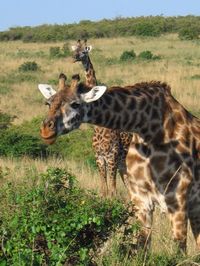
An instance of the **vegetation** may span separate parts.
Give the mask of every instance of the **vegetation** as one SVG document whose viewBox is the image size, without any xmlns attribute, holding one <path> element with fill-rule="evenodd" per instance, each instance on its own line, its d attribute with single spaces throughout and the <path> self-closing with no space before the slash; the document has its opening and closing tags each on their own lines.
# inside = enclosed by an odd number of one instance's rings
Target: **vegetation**
<svg viewBox="0 0 200 266">
<path fill-rule="evenodd" d="M 34 71 L 38 71 L 40 69 L 37 63 L 33 61 L 34 62 L 27 61 L 29 62 L 24 62 L 23 64 L 19 66 L 19 71 L 21 72 Z"/>
<path fill-rule="evenodd" d="M 130 61 L 128 62 L 132 61 L 137 58 L 145 60 L 156 60 L 161 59 L 161 57 L 156 55 L 153 55 L 153 53 L 151 51 L 147 50 L 140 52 L 138 56 L 136 54 L 134 51 L 135 50 L 130 50 L 132 51 L 125 51 L 121 54 L 120 59 L 120 61 Z"/>
<path fill-rule="evenodd" d="M 182 16 L 176 17 L 150 16 L 148 17 L 142 17 L 124 18 L 118 17 L 112 20 L 105 19 L 97 22 L 95 22 L 88 20 L 84 20 L 79 23 L 59 25 L 43 25 L 35 27 L 17 27 L 11 28 L 7 31 L 3 32 L 0 32 L 0 41 L 6 41 L 10 40 L 14 41 L 18 40 L 22 40 L 25 42 L 34 42 L 65 41 L 71 39 L 98 38 L 126 36 L 141 36 L 156 37 L 166 33 L 176 33 L 181 31 L 181 30 L 190 28 L 190 32 L 196 32 L 199 36 L 200 32 L 200 16 Z"/>
<path fill-rule="evenodd" d="M 130 50 L 132 51 L 124 51 L 120 57 L 120 60 L 123 61 L 128 61 L 132 60 L 136 58 L 136 54 L 135 54 L 134 50 Z"/>
<path fill-rule="evenodd" d="M 72 74 L 79 73 L 84 81 L 84 72 L 80 63 L 73 64 L 69 57 L 69 48 L 75 41 L 59 41 L 54 45 L 49 34 L 51 42 L 41 43 L 25 43 L 21 41 L 9 42 L 0 42 L 0 58 L 1 62 L 0 87 L 0 196 L 1 203 L 0 220 L 0 265 L 32 265 L 38 265 L 42 262 L 51 265 L 72 262 L 82 265 L 89 265 L 93 257 L 93 246 L 102 241 L 103 235 L 107 237 L 121 221 L 126 213 L 121 203 L 117 202 L 104 201 L 98 197 L 100 189 L 100 179 L 95 163 L 91 142 L 93 131 L 92 126 L 84 125 L 79 129 L 65 136 L 60 136 L 54 145 L 46 146 L 42 141 L 39 134 L 40 123 L 48 109 L 44 104 L 44 100 L 36 88 L 38 83 L 51 83 L 56 89 L 60 72 L 66 72 L 69 84 Z M 123 26 L 130 20 L 120 19 L 114 20 L 118 25 L 112 34 L 112 20 L 107 34 L 117 35 L 116 31 L 123 32 L 123 37 L 107 38 L 102 33 L 106 28 L 94 28 L 98 38 L 90 41 L 92 46 L 91 59 L 94 66 L 99 83 L 124 86 L 143 81 L 158 80 L 167 82 L 171 87 L 172 93 L 181 104 L 198 117 L 200 116 L 199 93 L 200 66 L 199 61 L 200 57 L 199 40 L 180 40 L 178 33 L 181 28 L 189 26 L 184 21 L 189 18 L 195 25 L 197 17 L 184 17 L 176 19 L 182 22 L 181 27 L 174 28 L 176 18 L 171 18 L 171 31 L 169 24 L 165 24 L 167 32 L 177 32 L 152 38 L 133 35 L 127 36 L 133 29 L 131 25 L 125 33 Z M 188 240 L 188 256 L 184 258 L 175 257 L 173 243 L 170 238 L 171 230 L 168 220 L 164 218 L 162 214 L 156 212 L 153 226 L 152 253 L 144 259 L 140 254 L 132 257 L 130 253 L 130 246 L 123 243 L 124 239 L 115 239 L 106 253 L 98 258 L 97 265 L 121 265 L 125 266 L 138 265 L 193 265 L 195 260 L 199 264 L 199 258 L 195 256 L 195 244 L 190 229 Z M 117 178 L 117 189 L 119 201 L 128 202 L 127 193 L 120 178 Z M 26 62 L 36 62 L 42 71 L 19 71 L 19 67 Z M 73 218 L 76 226 L 71 230 L 73 234 L 77 233 L 85 241 L 76 241 L 76 237 L 70 242 L 68 230 L 72 223 Z M 121 55 L 127 51 L 134 51 L 136 58 L 126 61 L 120 60 Z M 61 56 L 55 57 L 50 57 L 50 47 L 59 47 Z M 63 175 L 69 177 L 71 187 L 66 189 L 61 181 Z M 82 22 L 75 27 L 84 27 L 89 32 L 91 22 Z M 43 27 L 44 33 L 49 26 L 39 26 L 38 33 Z M 89 217 L 95 217 L 94 224 L 89 223 Z M 111 210 L 116 210 L 117 216 L 113 217 Z M 157 54 L 163 60 L 154 60 Z M 69 213 L 74 215 L 69 218 L 70 224 L 67 217 Z M 79 232 L 78 225 L 84 226 Z M 55 259 L 55 252 L 60 255 Z M 64 45 L 67 52 L 65 58 Z M 53 223 L 53 219 L 57 219 L 57 223 Z M 82 223 L 86 220 L 86 228 Z M 89 236 L 94 240 L 90 243 Z M 97 224 L 100 218 L 101 225 Z M 76 207 L 70 200 L 72 198 Z M 26 233 L 24 228 L 28 229 Z"/>
<path fill-rule="evenodd" d="M 75 177 L 67 171 L 59 168 L 52 168 L 39 176 L 31 176 L 33 184 L 27 190 L 26 181 L 16 187 L 14 184 L 7 184 L 1 188 L 0 198 L 1 202 L 0 225 L 0 265 L 61 265 L 65 264 L 78 265 L 88 265 L 92 258 L 92 252 L 102 241 L 108 237 L 112 230 L 126 218 L 127 214 L 122 204 L 117 201 L 102 201 L 96 194 L 84 191 L 77 186 L 77 182 Z M 13 206 L 8 213 L 8 206 Z"/>
<path fill-rule="evenodd" d="M 15 117 L 13 116 L 11 116 L 5 113 L 0 112 L 0 130 L 3 130 L 8 128 L 11 124 Z"/>
<path fill-rule="evenodd" d="M 138 56 L 138 58 L 146 60 L 157 60 L 161 58 L 160 56 L 154 55 L 153 54 L 151 51 L 147 50 L 146 51 L 142 51 Z"/>
<path fill-rule="evenodd" d="M 78 130 L 69 135 L 59 138 L 55 144 L 51 146 L 48 146 L 44 144 L 39 135 L 39 130 L 42 117 L 35 118 L 31 121 L 24 122 L 20 125 L 16 126 L 11 123 L 13 118 L 6 114 L 0 114 L 0 129 L 2 129 L 1 133 L 0 152 L 0 156 L 14 157 L 29 156 L 33 157 L 38 157 L 57 156 L 68 159 L 73 159 L 77 161 L 83 160 L 83 157 L 85 163 L 90 165 L 92 168 L 96 168 L 95 159 L 93 154 L 91 142 L 92 136 L 92 129 L 90 128 L 83 130 Z"/>
<path fill-rule="evenodd" d="M 68 43 L 64 43 L 63 48 L 62 46 L 62 50 L 59 46 L 50 47 L 49 52 L 50 58 L 54 58 L 65 57 L 69 56 L 71 53 L 69 48 L 69 44 Z"/>
<path fill-rule="evenodd" d="M 199 39 L 199 32 L 198 28 L 193 26 L 194 27 L 188 26 L 190 27 L 185 27 L 181 29 L 180 28 L 179 34 L 179 38 L 182 40 L 195 40 Z"/>
</svg>

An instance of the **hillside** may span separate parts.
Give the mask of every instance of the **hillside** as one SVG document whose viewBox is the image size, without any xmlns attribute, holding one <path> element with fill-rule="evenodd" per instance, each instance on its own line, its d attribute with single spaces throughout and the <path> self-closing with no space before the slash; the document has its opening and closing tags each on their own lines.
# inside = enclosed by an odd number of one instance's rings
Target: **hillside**
<svg viewBox="0 0 200 266">
<path fill-rule="evenodd" d="M 8 31 L 0 32 L 0 41 L 17 40 L 22 40 L 25 42 L 35 42 L 64 41 L 72 39 L 104 38 L 122 37 L 131 36 L 160 36 L 161 34 L 172 33 L 178 33 L 180 38 L 187 39 L 197 39 L 200 33 L 200 16 L 188 16 L 167 17 L 161 16 L 137 17 L 124 18 L 120 17 L 113 19 L 106 19 L 98 21 L 83 20 L 78 23 L 59 25 L 43 25 L 35 27 L 18 27 L 10 28 Z"/>
</svg>

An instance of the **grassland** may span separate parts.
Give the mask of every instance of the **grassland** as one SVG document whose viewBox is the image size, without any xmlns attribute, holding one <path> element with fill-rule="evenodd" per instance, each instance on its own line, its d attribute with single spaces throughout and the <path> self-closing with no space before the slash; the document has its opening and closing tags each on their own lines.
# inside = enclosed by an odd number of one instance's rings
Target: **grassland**
<svg viewBox="0 0 200 266">
<path fill-rule="evenodd" d="M 195 115 L 200 117 L 200 106 L 199 102 L 200 92 L 200 41 L 180 41 L 176 35 L 171 34 L 155 38 L 137 38 L 133 37 L 110 39 L 93 39 L 88 41 L 93 47 L 91 54 L 91 59 L 95 68 L 98 81 L 110 85 L 128 85 L 143 81 L 158 80 L 166 82 L 172 87 L 172 93 L 183 106 Z M 11 115 L 17 116 L 13 123 L 20 125 L 22 122 L 27 121 L 39 116 L 43 116 L 46 111 L 46 107 L 43 103 L 43 99 L 37 89 L 37 83 L 56 83 L 59 73 L 62 72 L 66 73 L 69 81 L 73 74 L 78 73 L 84 78 L 84 74 L 81 63 L 73 63 L 71 57 L 63 58 L 50 58 L 49 53 L 50 47 L 57 46 L 62 47 L 64 43 L 23 43 L 18 41 L 16 42 L 0 42 L 0 110 Z M 99 180 L 97 172 L 85 165 L 64 159 L 50 158 L 46 160 L 34 159 L 26 158 L 21 159 L 9 158 L 0 158 L 0 166 L 6 174 L 0 181 L 5 183 L 11 180 L 18 182 L 22 176 L 29 172 L 40 172 L 46 170 L 48 166 L 67 167 L 79 178 L 82 187 L 92 189 L 99 191 Z M 154 232 L 152 250 L 157 253 L 164 251 L 168 254 L 173 254 L 173 246 L 170 236 L 170 227 L 168 222 L 158 211 L 155 216 L 153 230 Z M 137 59 L 130 62 L 121 62 L 119 59 L 122 52 L 134 49 L 137 56 L 141 51 L 150 50 L 154 55 L 158 55 L 162 58 L 159 60 L 141 60 Z M 32 73 L 22 73 L 18 71 L 19 66 L 27 61 L 35 61 L 40 67 L 40 71 Z M 194 241 L 190 232 L 188 238 L 188 252 L 190 256 L 196 253 Z M 118 196 L 124 200 L 127 200 L 126 193 L 120 180 L 118 183 Z M 68 41 L 69 47 L 76 41 Z M 118 265 L 114 261 L 109 265 Z"/>
</svg>

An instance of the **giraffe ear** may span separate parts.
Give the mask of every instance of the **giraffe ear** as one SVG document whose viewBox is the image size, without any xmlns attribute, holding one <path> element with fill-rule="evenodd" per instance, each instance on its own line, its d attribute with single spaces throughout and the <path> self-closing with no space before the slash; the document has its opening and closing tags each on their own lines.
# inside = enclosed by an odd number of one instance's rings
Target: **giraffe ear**
<svg viewBox="0 0 200 266">
<path fill-rule="evenodd" d="M 92 88 L 89 92 L 82 94 L 81 95 L 81 99 L 85 102 L 87 103 L 95 101 L 99 99 L 104 94 L 107 89 L 107 87 L 105 86 L 96 86 Z"/>
<path fill-rule="evenodd" d="M 72 51 L 74 51 L 78 48 L 77 47 L 76 45 L 72 45 L 71 47 Z"/>
<path fill-rule="evenodd" d="M 56 92 L 52 87 L 51 85 L 45 84 L 40 84 L 39 83 L 38 88 L 42 94 L 46 99 L 49 99 L 52 95 L 56 94 Z"/>
</svg>

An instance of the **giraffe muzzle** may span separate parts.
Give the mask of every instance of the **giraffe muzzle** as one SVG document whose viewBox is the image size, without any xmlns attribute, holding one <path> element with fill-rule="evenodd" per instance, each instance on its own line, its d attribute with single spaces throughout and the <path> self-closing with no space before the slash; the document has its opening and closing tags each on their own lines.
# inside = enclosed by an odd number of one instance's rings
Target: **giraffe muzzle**
<svg viewBox="0 0 200 266">
<path fill-rule="evenodd" d="M 51 120 L 47 120 L 45 123 L 45 121 L 43 122 L 41 127 L 40 130 L 40 134 L 44 142 L 49 145 L 54 143 L 56 140 L 57 136 L 55 122 Z"/>
</svg>

